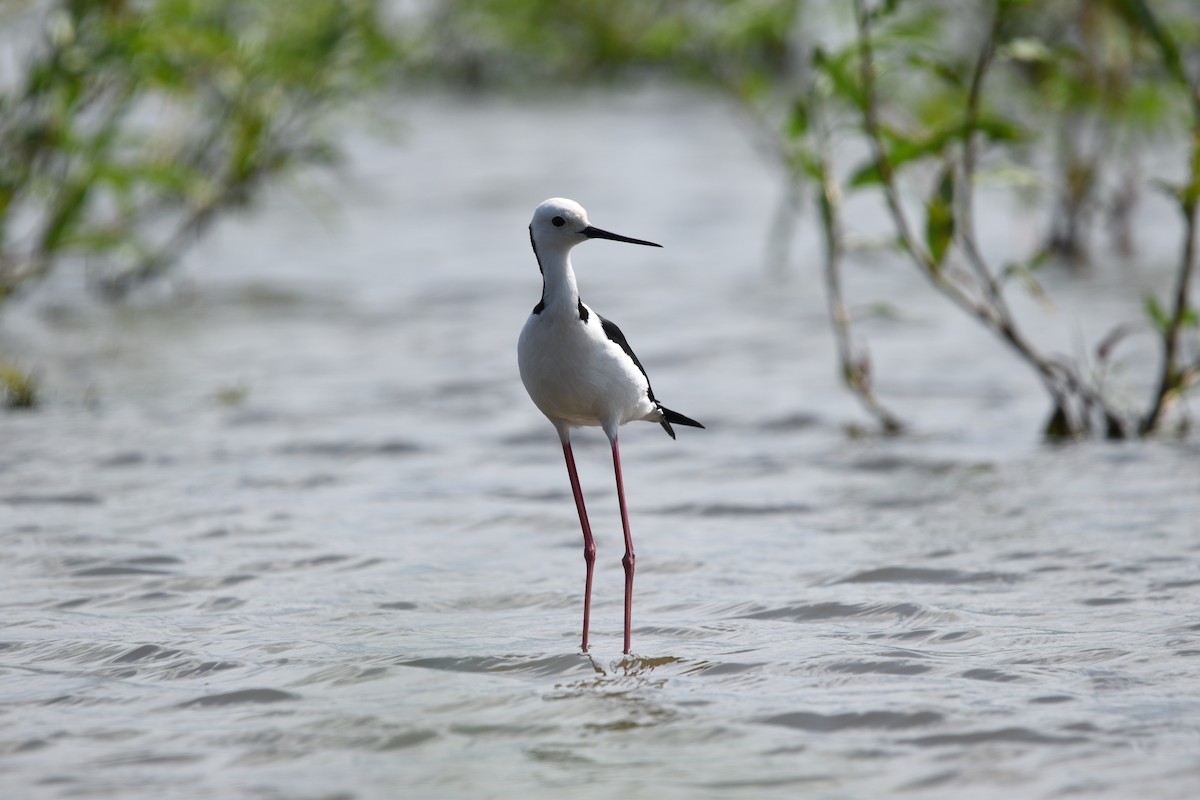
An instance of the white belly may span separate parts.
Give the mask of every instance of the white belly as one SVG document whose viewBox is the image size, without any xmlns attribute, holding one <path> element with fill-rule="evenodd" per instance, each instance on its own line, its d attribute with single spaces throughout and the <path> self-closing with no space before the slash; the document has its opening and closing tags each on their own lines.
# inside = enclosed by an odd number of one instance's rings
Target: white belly
<svg viewBox="0 0 1200 800">
<path fill-rule="evenodd" d="M 646 378 L 622 349 L 603 334 L 598 315 L 591 313 L 586 324 L 576 315 L 552 315 L 546 311 L 530 316 L 521 333 L 518 348 L 519 367 L 522 380 L 533 402 L 553 422 L 570 426 L 617 426 L 629 421 L 649 418 L 657 419 L 658 411 L 648 398 Z"/>
</svg>

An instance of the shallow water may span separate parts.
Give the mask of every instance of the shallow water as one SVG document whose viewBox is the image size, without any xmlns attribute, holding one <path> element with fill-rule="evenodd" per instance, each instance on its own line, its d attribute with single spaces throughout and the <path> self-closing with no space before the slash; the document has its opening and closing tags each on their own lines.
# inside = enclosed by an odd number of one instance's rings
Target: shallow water
<svg viewBox="0 0 1200 800">
<path fill-rule="evenodd" d="M 1200 783 L 1200 446 L 1190 441 L 1044 448 L 1035 437 L 1045 404 L 1033 379 L 982 333 L 929 297 L 903 268 L 864 258 L 849 277 L 857 298 L 886 297 L 900 313 L 865 323 L 881 392 L 915 428 L 891 440 L 846 433 L 864 421 L 836 383 L 809 227 L 800 229 L 790 281 L 769 277 L 759 263 L 778 188 L 725 106 L 687 95 L 648 91 L 625 99 L 605 96 L 518 105 L 421 97 L 402 109 L 408 129 L 395 144 L 354 137 L 348 175 L 337 184 L 308 180 L 202 244 L 167 291 L 120 310 L 47 293 L 4 311 L 0 344 L 38 368 L 48 399 L 37 413 L 0 416 L 0 720 L 0 782 L 10 797 L 614 797 L 1191 797 Z M 624 327 L 665 403 L 709 425 L 670 441 L 655 424 L 624 428 L 622 451 L 638 558 L 633 657 L 621 656 L 621 538 L 606 444 L 595 430 L 577 436 L 577 457 L 599 547 L 590 656 L 578 653 L 583 567 L 577 522 L 554 432 L 525 398 L 515 368 L 515 337 L 540 288 L 524 227 L 535 203 L 557 193 L 583 201 L 597 225 L 666 244 L 662 252 L 595 242 L 575 254 L 584 297 Z M 1110 286 L 1151 282 L 1162 270 L 1152 246 L 1146 272 L 1101 271 L 1085 279 L 1046 278 L 1062 305 L 1053 311 L 1025 308 L 1038 335 L 1066 343 L 1139 313 L 1140 291 L 1113 302 Z M 1137 378 L 1154 343 L 1135 341 L 1118 378 Z M 996 224 L 986 230 L 993 251 L 1037 238 Z"/>
</svg>

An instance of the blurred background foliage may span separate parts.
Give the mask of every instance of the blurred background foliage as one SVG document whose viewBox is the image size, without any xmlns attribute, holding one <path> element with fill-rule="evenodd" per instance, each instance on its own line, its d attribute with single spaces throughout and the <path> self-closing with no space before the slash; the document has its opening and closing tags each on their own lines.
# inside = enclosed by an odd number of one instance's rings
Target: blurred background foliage
<svg viewBox="0 0 1200 800">
<path fill-rule="evenodd" d="M 1008 146 L 1013 168 L 1002 175 L 1015 183 L 1052 183 L 1055 196 L 1046 244 L 1054 252 L 1085 264 L 1092 224 L 1100 217 L 1126 252 L 1133 244 L 1127 216 L 1137 196 L 1138 159 L 1147 145 L 1179 141 L 1191 124 L 1183 57 L 1200 47 L 1200 16 L 1191 0 L 892 0 L 872 4 L 880 20 L 873 37 L 881 90 L 895 115 L 886 134 L 902 147 L 897 162 L 935 158 L 956 139 L 953 124 L 961 120 L 974 53 L 999 9 L 1005 24 L 996 34 L 997 63 L 979 125 L 981 134 Z M 413 57 L 412 69 L 459 85 L 509 89 L 663 76 L 720 88 L 763 116 L 780 149 L 792 150 L 817 102 L 827 114 L 832 100 L 853 104 L 859 99 L 852 0 L 582 0 L 568 4 L 544 0 L 448 0 L 437 4 Z M 815 176 L 815 164 L 793 151 L 797 166 Z M 871 177 L 856 173 L 855 189 Z"/>
<path fill-rule="evenodd" d="M 1197 381 L 1196 315 L 1190 297 L 1200 173 L 1200 17 L 1193 0 L 580 0 L 446 0 L 388 5 L 372 0 L 32 0 L 0 10 L 0 24 L 33 18 L 38 39 L 0 90 L 0 304 L 68 258 L 88 258 L 94 287 L 114 298 L 163 271 L 185 243 L 219 215 L 253 201 L 256 190 L 292 166 L 333 161 L 331 111 L 382 87 L 424 84 L 474 91 L 534 92 L 546 88 L 662 79 L 703 86 L 737 101 L 792 189 L 775 237 L 785 241 L 801 198 L 811 194 L 821 213 L 826 285 L 844 379 L 889 431 L 902 425 L 873 394 L 866 355 L 855 349 L 839 277 L 847 228 L 839 207 L 848 192 L 876 192 L 888 205 L 898 249 L 938 292 L 989 329 L 1039 376 L 1052 402 L 1047 434 L 1124 436 L 1156 430 L 1168 405 Z M 1086 265 L 1103 227 L 1107 249 L 1132 256 L 1137 246 L 1131 215 L 1149 182 L 1143 163 L 1150 152 L 1178 153 L 1172 180 L 1152 182 L 1176 200 L 1185 224 L 1175 284 L 1146 299 L 1147 318 L 1164 342 L 1159 384 L 1146 408 L 1117 408 L 1090 377 L 1095 365 L 1063 365 L 1027 339 L 1008 308 L 1005 292 L 1012 281 L 1038 293 L 1037 271 L 1047 264 Z M 1017 263 L 991 265 L 975 240 L 973 196 L 982 181 L 1049 196 L 1043 246 Z M 1109 357 L 1123 334 L 1117 329 L 1095 349 L 1098 363 Z"/>
<path fill-rule="evenodd" d="M 330 109 L 379 84 L 398 55 L 394 41 L 383 32 L 375 4 L 350 0 L 151 0 L 71 0 L 7 8 L 7 24 L 16 25 L 19 16 L 36 16 L 38 40 L 0 96 L 0 300 L 39 280 L 64 258 L 88 256 L 95 287 L 114 298 L 165 268 L 189 238 L 202 232 L 217 214 L 247 204 L 264 182 L 297 164 L 329 161 L 334 156 L 326 120 Z"/>
</svg>

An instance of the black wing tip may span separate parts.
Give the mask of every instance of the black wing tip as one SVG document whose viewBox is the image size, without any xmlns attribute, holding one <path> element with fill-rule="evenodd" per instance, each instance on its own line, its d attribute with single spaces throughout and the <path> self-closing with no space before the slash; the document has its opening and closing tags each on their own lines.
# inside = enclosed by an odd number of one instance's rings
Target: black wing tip
<svg viewBox="0 0 1200 800">
<path fill-rule="evenodd" d="M 670 435 L 672 439 L 676 438 L 673 428 L 671 427 L 671 423 L 703 429 L 706 427 L 701 423 L 675 411 L 660 406 L 662 417 L 660 423 L 666 432 Z"/>
</svg>

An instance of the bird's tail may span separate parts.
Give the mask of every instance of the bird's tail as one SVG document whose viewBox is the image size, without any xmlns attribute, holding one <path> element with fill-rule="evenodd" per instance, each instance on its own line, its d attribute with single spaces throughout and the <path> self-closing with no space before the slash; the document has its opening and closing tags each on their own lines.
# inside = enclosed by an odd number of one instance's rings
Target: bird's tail
<svg viewBox="0 0 1200 800">
<path fill-rule="evenodd" d="M 676 438 L 675 432 L 671 426 L 671 423 L 687 426 L 695 427 L 703 429 L 704 425 L 684 415 L 664 407 L 660 405 L 659 408 L 661 412 L 662 416 L 660 423 L 663 428 L 672 439 Z"/>
</svg>

